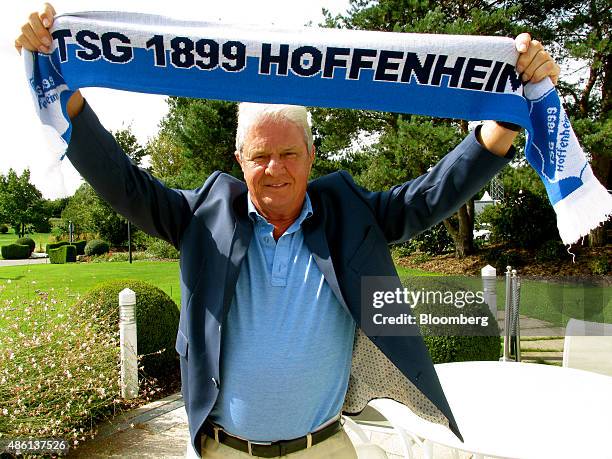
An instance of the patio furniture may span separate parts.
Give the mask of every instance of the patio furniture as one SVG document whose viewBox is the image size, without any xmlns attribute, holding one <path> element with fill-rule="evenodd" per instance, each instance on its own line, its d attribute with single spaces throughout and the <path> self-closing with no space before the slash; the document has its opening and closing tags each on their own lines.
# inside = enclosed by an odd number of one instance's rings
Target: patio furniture
<svg viewBox="0 0 612 459">
<path fill-rule="evenodd" d="M 358 459 L 389 459 L 384 449 L 377 445 L 372 443 L 366 432 L 353 420 L 349 417 L 343 416 L 345 430 L 353 442 Z M 357 437 L 357 441 L 353 440 Z"/>
<path fill-rule="evenodd" d="M 600 373 L 605 375 L 612 376 L 612 324 L 608 324 L 589 322 L 572 318 L 569 321 L 566 327 L 563 356 L 563 366 Z"/>
<path fill-rule="evenodd" d="M 612 458 L 612 377 L 573 369 L 539 364 L 492 362 L 461 362 L 435 365 L 436 371 L 465 441 L 464 444 L 446 427 L 423 420 L 406 407 L 392 400 L 379 399 L 369 403 L 411 439 L 411 446 L 420 443 L 423 458 L 433 458 L 433 445 L 438 444 L 474 454 L 475 459 L 490 456 L 502 458 Z"/>
</svg>

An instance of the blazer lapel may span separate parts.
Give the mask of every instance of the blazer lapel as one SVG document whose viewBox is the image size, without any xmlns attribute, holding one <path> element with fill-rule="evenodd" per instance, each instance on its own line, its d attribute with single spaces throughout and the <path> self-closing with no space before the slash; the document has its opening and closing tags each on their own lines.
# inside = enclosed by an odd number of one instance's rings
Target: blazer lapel
<svg viewBox="0 0 612 459">
<path fill-rule="evenodd" d="M 234 293 L 240 270 L 241 265 L 247 253 L 253 233 L 252 225 L 247 216 L 246 192 L 239 195 L 234 201 L 234 209 L 236 218 L 230 250 L 229 261 L 227 268 L 223 305 L 223 321 L 227 315 Z"/>
</svg>

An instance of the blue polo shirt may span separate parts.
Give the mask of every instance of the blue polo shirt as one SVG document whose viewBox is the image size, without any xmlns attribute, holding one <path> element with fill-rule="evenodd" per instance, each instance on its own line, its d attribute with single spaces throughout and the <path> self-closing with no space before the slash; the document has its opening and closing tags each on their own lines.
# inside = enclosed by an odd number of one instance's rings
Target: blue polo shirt
<svg viewBox="0 0 612 459">
<path fill-rule="evenodd" d="M 270 441 L 291 439 L 305 435 L 340 412 L 348 386 L 355 329 L 355 322 L 338 301 L 325 280 L 304 241 L 301 223 L 312 215 L 311 201 L 306 194 L 301 214 L 276 242 L 273 236 L 273 226 L 260 215 L 248 197 L 248 209 L 254 232 L 247 255 L 242 264 L 234 296 L 222 334 L 220 370 L 220 392 L 209 418 L 231 434 L 254 441 Z"/>
</svg>

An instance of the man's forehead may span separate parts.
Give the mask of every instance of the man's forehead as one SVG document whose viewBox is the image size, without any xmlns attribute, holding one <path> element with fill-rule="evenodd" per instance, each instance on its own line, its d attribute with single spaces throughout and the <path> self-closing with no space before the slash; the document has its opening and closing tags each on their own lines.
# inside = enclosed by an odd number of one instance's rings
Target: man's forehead
<svg viewBox="0 0 612 459">
<path fill-rule="evenodd" d="M 299 126 L 290 120 L 284 119 L 275 119 L 269 120 L 263 119 L 253 124 L 247 133 L 244 142 L 244 150 L 253 150 L 273 148 L 278 149 L 302 149 L 307 148 L 305 137 L 303 132 Z"/>
</svg>

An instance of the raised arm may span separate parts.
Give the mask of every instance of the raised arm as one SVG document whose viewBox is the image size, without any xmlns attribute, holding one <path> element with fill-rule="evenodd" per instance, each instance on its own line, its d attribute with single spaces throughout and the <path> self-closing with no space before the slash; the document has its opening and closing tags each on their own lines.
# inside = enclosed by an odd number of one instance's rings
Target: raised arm
<svg viewBox="0 0 612 459">
<path fill-rule="evenodd" d="M 92 185 L 96 192 L 118 212 L 149 234 L 165 239 L 178 248 L 183 231 L 190 223 L 195 203 L 201 195 L 197 192 L 175 190 L 168 188 L 148 173 L 134 165 L 121 149 L 113 137 L 100 123 L 94 112 L 86 103 L 80 91 L 76 91 L 68 101 L 67 111 L 72 121 L 72 136 L 66 155 L 85 180 Z M 20 53 L 22 48 L 45 53 L 50 51 L 52 40 L 48 30 L 52 26 L 55 13 L 53 6 L 47 3 L 40 12 L 33 12 L 28 16 L 28 20 L 21 28 L 21 33 L 15 41 L 15 47 Z"/>
</svg>

